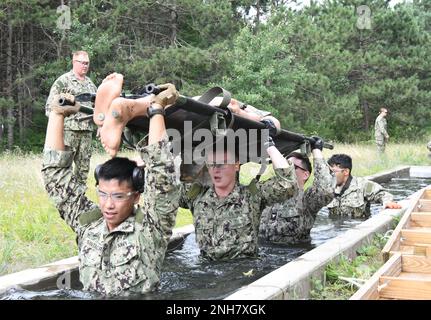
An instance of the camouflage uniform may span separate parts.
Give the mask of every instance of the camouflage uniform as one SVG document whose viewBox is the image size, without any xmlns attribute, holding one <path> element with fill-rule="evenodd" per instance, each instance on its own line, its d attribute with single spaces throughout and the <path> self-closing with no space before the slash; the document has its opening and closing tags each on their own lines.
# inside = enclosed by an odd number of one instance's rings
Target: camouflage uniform
<svg viewBox="0 0 431 320">
<path fill-rule="evenodd" d="M 384 153 L 385 149 L 386 140 L 390 137 L 389 136 L 387 132 L 387 121 L 385 117 L 381 114 L 376 118 L 375 125 L 375 139 L 378 150 L 380 153 Z"/>
<path fill-rule="evenodd" d="M 350 185 L 341 196 L 337 196 L 341 189 L 340 187 L 336 187 L 336 191 L 335 197 L 331 203 L 327 206 L 331 215 L 342 216 L 350 216 L 354 218 L 370 217 L 370 203 L 382 203 L 383 205 L 393 200 L 393 196 L 384 190 L 382 186 L 372 181 L 358 177 L 352 177 Z"/>
<path fill-rule="evenodd" d="M 158 144 L 154 144 L 140 150 L 142 158 L 146 164 L 146 187 L 143 194 L 142 207 L 135 209 L 133 214 L 112 231 L 108 230 L 107 225 L 98 206 L 87 198 L 81 184 L 77 182 L 72 172 L 71 165 L 73 155 L 71 151 L 45 150 L 42 171 L 45 187 L 49 195 L 54 201 L 61 216 L 66 222 L 78 234 L 79 264 L 80 278 L 85 290 L 96 291 L 102 294 L 110 295 L 138 293 L 142 293 L 152 290 L 157 286 L 169 238 L 172 234 L 179 198 L 179 177 L 175 171 L 174 161 L 167 144 L 164 140 Z"/>
<path fill-rule="evenodd" d="M 88 174 L 90 166 L 90 160 L 92 152 L 92 133 L 95 129 L 95 125 L 92 119 L 81 121 L 77 120 L 87 114 L 79 112 L 64 119 L 64 140 L 66 145 L 70 146 L 74 152 L 75 174 L 81 183 L 86 184 Z M 57 79 L 52 86 L 45 107 L 45 113 L 49 117 L 50 107 L 54 95 L 67 91 L 74 95 L 77 95 L 83 93 L 96 93 L 97 88 L 88 76 L 84 81 L 79 80 L 72 71 L 64 74 Z M 82 102 L 82 106 L 92 107 L 91 102 Z"/>
<path fill-rule="evenodd" d="M 275 169 L 276 176 L 264 182 L 258 182 L 254 180 L 247 186 L 236 184 L 233 190 L 226 198 L 220 199 L 212 186 L 203 186 L 197 183 L 184 185 L 180 206 L 192 210 L 197 242 L 202 256 L 211 260 L 217 260 L 250 257 L 256 256 L 259 224 L 262 209 L 266 206 L 293 196 L 297 189 L 296 177 L 292 166 L 282 169 Z"/>
<path fill-rule="evenodd" d="M 276 243 L 296 243 L 310 240 L 310 231 L 312 228 L 318 211 L 330 202 L 334 197 L 335 180 L 328 165 L 324 159 L 314 159 L 314 181 L 312 186 L 305 191 L 301 190 L 296 196 L 282 203 L 278 203 L 265 209 L 262 214 L 259 233 L 260 237 L 268 241 Z"/>
</svg>

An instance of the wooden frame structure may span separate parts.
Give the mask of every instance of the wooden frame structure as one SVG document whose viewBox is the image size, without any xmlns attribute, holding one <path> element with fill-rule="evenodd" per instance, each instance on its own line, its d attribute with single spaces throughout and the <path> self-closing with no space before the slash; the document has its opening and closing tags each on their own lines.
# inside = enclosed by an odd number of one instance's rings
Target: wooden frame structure
<svg viewBox="0 0 431 320">
<path fill-rule="evenodd" d="M 385 263 L 349 300 L 404 299 L 412 299 L 416 300 L 431 299 L 431 185 L 420 191 L 414 199 L 412 205 L 407 209 L 384 248 L 383 247 L 382 254 Z"/>
</svg>

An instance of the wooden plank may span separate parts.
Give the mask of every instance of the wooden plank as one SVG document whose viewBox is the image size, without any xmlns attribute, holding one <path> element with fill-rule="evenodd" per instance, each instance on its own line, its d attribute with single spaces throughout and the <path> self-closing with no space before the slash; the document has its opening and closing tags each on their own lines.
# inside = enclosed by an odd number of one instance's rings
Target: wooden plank
<svg viewBox="0 0 431 320">
<path fill-rule="evenodd" d="M 416 212 L 412 212 L 411 215 L 411 221 L 418 225 L 418 226 L 429 227 L 431 226 L 431 212 L 420 212 L 422 213 Z"/>
<path fill-rule="evenodd" d="M 395 253 L 380 269 L 376 271 L 372 277 L 352 296 L 351 296 L 350 300 L 375 300 L 380 298 L 377 289 L 379 285 L 379 278 L 384 275 L 391 276 L 397 276 L 401 273 L 402 267 L 401 253 Z"/>
<path fill-rule="evenodd" d="M 431 231 L 429 230 L 415 229 L 402 229 L 401 232 L 402 243 L 405 245 L 409 243 L 431 244 Z"/>
<path fill-rule="evenodd" d="M 431 188 L 427 188 L 424 192 L 423 199 L 431 199 Z"/>
<path fill-rule="evenodd" d="M 402 271 L 404 272 L 421 273 L 427 273 L 431 274 L 431 259 L 426 257 L 427 256 L 407 255 L 403 255 L 401 259 L 402 259 Z"/>
<path fill-rule="evenodd" d="M 407 277 L 403 277 L 381 276 L 379 282 L 379 296 L 386 299 L 388 298 L 393 299 L 400 299 L 423 300 L 427 300 L 431 299 L 431 280 L 421 280 Z"/>
<path fill-rule="evenodd" d="M 419 201 L 418 208 L 420 212 L 427 212 L 431 211 L 431 199 L 420 199 Z"/>
<path fill-rule="evenodd" d="M 418 201 L 425 193 L 426 189 L 422 189 L 416 196 L 411 199 L 411 205 L 407 208 L 396 227 L 391 236 L 382 250 L 382 254 L 384 261 L 388 261 L 390 255 L 390 251 L 396 251 L 399 247 L 399 243 L 401 239 L 401 230 L 409 227 L 410 217 L 411 219 L 411 214 L 414 210 L 416 212 L 415 208 L 417 205 Z"/>
</svg>

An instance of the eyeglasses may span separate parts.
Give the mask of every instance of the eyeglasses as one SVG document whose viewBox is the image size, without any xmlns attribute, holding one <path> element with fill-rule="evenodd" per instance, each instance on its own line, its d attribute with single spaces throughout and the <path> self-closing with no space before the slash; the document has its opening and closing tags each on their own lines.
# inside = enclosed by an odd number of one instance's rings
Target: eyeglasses
<svg viewBox="0 0 431 320">
<path fill-rule="evenodd" d="M 344 171 L 346 169 L 335 169 L 331 168 L 331 171 L 334 173 L 336 173 Z"/>
<path fill-rule="evenodd" d="M 131 196 L 137 193 L 137 191 L 133 191 L 125 193 L 108 193 L 101 191 L 98 187 L 96 190 L 98 197 L 99 195 L 100 200 L 107 201 L 109 197 L 115 202 L 122 202 L 128 200 L 130 197 Z"/>
<path fill-rule="evenodd" d="M 294 166 L 295 169 L 300 169 L 304 171 L 309 171 L 299 166 L 295 165 Z"/>
<path fill-rule="evenodd" d="M 228 164 L 224 163 L 220 164 L 214 163 L 206 163 L 206 167 L 209 169 L 213 169 L 217 168 L 219 169 L 223 169 L 227 168 Z"/>
<path fill-rule="evenodd" d="M 89 65 L 89 61 L 85 61 L 75 60 L 75 61 L 80 63 L 85 66 L 88 66 Z"/>
</svg>

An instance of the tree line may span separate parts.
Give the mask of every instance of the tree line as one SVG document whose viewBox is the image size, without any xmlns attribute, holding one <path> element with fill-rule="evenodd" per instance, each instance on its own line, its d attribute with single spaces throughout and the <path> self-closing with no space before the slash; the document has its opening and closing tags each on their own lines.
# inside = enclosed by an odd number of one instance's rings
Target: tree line
<svg viewBox="0 0 431 320">
<path fill-rule="evenodd" d="M 97 86 L 105 76 L 114 71 L 125 74 L 125 91 L 134 92 L 148 83 L 173 82 L 183 95 L 193 96 L 201 94 L 213 85 L 222 86 L 243 102 L 271 111 L 280 119 L 284 128 L 309 135 L 314 134 L 337 141 L 354 142 L 371 140 L 375 118 L 380 107 L 390 108 L 389 127 L 391 137 L 400 140 L 419 139 L 431 136 L 431 100 L 430 59 L 431 1 L 415 0 L 393 6 L 387 0 L 333 0 L 313 1 L 307 6 L 300 6 L 300 0 L 143 0 L 125 1 L 115 0 L 67 1 L 33 0 L 21 1 L 3 0 L 0 4 L 0 75 L 1 79 L 0 112 L 0 151 L 15 148 L 38 152 L 42 150 L 47 120 L 44 114 L 44 106 L 51 85 L 58 76 L 71 69 L 71 52 L 86 49 L 91 58 L 90 77 Z"/>
</svg>

